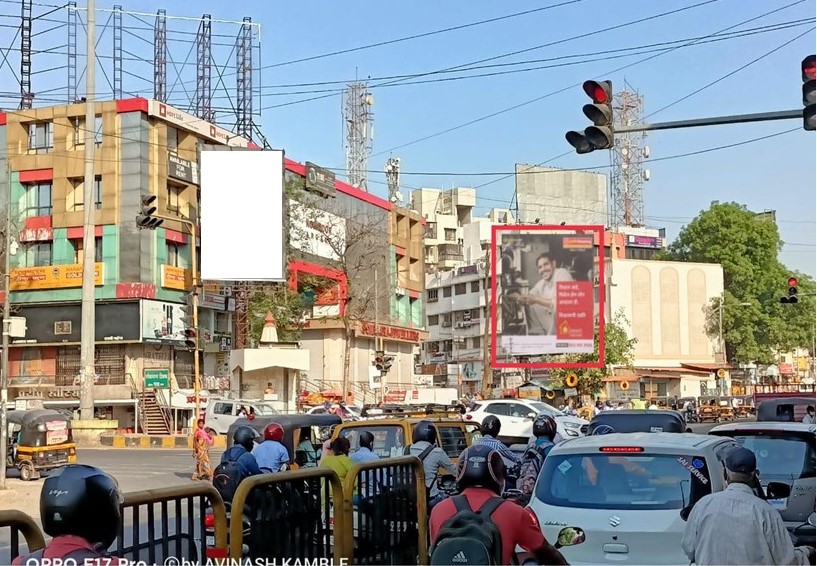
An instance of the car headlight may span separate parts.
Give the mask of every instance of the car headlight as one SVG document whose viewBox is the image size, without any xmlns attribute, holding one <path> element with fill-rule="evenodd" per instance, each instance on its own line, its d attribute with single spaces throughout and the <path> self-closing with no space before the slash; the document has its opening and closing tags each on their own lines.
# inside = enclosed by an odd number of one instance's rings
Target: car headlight
<svg viewBox="0 0 817 566">
<path fill-rule="evenodd" d="M 581 424 L 572 422 L 566 422 L 562 424 L 564 424 L 565 428 L 574 429 L 579 429 L 581 426 Z"/>
<path fill-rule="evenodd" d="M 578 430 L 571 428 L 565 430 L 567 436 L 573 437 L 577 437 L 581 435 L 580 434 Z"/>
</svg>

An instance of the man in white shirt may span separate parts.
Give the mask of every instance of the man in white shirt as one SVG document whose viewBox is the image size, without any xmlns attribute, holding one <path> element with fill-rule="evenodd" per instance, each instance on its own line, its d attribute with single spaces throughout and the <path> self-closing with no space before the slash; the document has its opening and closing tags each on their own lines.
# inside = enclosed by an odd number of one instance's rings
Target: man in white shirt
<svg viewBox="0 0 817 566">
<path fill-rule="evenodd" d="M 541 278 L 531 290 L 529 294 L 523 295 L 513 294 L 509 296 L 524 305 L 528 305 L 528 335 L 556 335 L 555 317 L 556 311 L 556 290 L 558 282 L 573 281 L 571 274 L 567 269 L 556 267 L 556 262 L 550 258 L 546 252 L 537 257 L 537 269 Z"/>
<path fill-rule="evenodd" d="M 807 414 L 802 418 L 802 423 L 807 424 L 815 424 L 815 410 L 814 406 L 809 405 L 807 408 Z"/>
</svg>

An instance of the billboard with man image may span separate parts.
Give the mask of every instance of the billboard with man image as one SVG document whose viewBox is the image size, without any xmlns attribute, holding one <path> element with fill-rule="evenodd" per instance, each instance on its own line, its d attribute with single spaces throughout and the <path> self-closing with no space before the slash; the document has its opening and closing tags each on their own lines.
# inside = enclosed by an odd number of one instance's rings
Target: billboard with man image
<svg viewBox="0 0 817 566">
<path fill-rule="evenodd" d="M 603 248 L 597 244 L 603 241 L 603 226 L 495 226 L 493 230 L 492 295 L 493 366 L 498 367 L 601 367 L 602 359 L 592 363 L 567 363 L 548 360 L 547 356 L 570 354 L 593 354 L 596 329 L 604 325 L 599 314 L 603 312 L 603 272 Z M 541 358 L 540 362 L 521 362 L 519 358 Z M 600 351 L 603 351 L 603 331 L 599 333 Z"/>
</svg>

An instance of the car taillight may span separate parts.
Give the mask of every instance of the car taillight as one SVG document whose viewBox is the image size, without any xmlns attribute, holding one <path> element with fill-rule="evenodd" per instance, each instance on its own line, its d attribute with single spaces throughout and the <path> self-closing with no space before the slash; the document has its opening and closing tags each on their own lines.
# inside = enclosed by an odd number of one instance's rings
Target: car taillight
<svg viewBox="0 0 817 566">
<path fill-rule="evenodd" d="M 206 528 L 214 528 L 215 524 L 215 518 L 213 514 L 206 514 L 205 516 L 204 523 Z"/>
<path fill-rule="evenodd" d="M 645 451 L 643 447 L 635 447 L 613 446 L 607 447 L 601 447 L 599 452 L 610 453 L 636 453 Z"/>
</svg>

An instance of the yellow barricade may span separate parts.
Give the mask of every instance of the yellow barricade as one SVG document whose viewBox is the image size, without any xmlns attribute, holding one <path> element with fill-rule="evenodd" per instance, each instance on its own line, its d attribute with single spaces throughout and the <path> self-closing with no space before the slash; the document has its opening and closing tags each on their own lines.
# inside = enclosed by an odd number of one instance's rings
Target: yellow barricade
<svg viewBox="0 0 817 566">
<path fill-rule="evenodd" d="M 310 468 L 293 471 L 253 476 L 242 481 L 236 492 L 231 506 L 229 547 L 231 559 L 249 558 L 255 560 L 298 560 L 333 559 L 336 564 L 350 554 L 343 544 L 343 537 L 334 537 L 335 532 L 343 533 L 348 529 L 344 513 L 333 513 L 332 503 L 342 506 L 343 492 L 341 483 L 334 471 L 327 468 Z"/>
<path fill-rule="evenodd" d="M 142 561 L 151 564 L 161 564 L 171 557 L 196 563 L 203 563 L 208 559 L 226 558 L 228 549 L 228 528 L 225 506 L 220 495 L 212 485 L 207 483 L 196 483 L 188 486 L 178 486 L 125 493 L 122 511 L 123 525 L 112 552 L 116 556 L 135 562 Z M 208 542 L 206 531 L 212 531 L 214 540 Z M 206 522 L 206 514 L 211 514 L 211 520 Z"/>
<path fill-rule="evenodd" d="M 9 555 L 0 555 L 0 564 L 8 564 L 23 552 L 28 553 L 44 548 L 45 544 L 44 537 L 37 523 L 28 515 L 20 511 L 14 510 L 2 510 L 0 513 L 0 530 L 4 530 L 7 526 L 10 530 L 9 549 Z M 20 543 L 20 534 L 22 534 L 25 541 L 26 548 L 21 548 Z"/>
<path fill-rule="evenodd" d="M 426 487 L 422 462 L 415 456 L 404 456 L 367 462 L 354 465 L 345 479 L 343 508 L 345 517 L 343 534 L 350 563 L 381 564 L 428 564 L 428 539 Z"/>
</svg>

